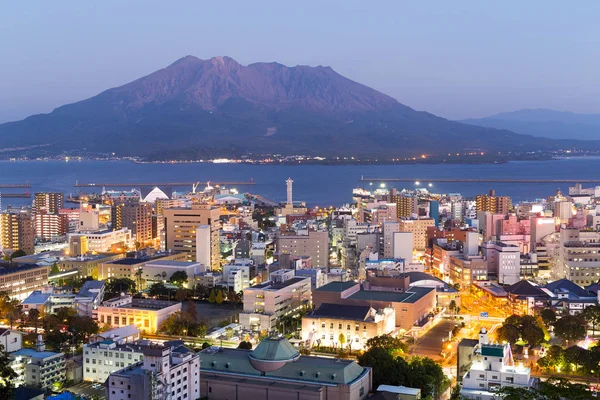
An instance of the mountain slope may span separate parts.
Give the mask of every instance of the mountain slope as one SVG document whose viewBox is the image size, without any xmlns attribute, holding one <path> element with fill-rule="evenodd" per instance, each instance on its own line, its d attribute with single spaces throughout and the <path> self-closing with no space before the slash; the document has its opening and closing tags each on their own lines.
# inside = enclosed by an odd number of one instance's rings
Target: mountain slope
<svg viewBox="0 0 600 400">
<path fill-rule="evenodd" d="M 517 133 L 549 138 L 564 139 L 600 140 L 600 114 L 581 114 L 544 109 L 524 109 L 517 111 L 497 114 L 489 117 L 477 119 L 468 119 L 460 121 L 462 123 L 485 127 L 510 130 Z"/>
<path fill-rule="evenodd" d="M 122 86 L 107 90 L 89 99 L 60 107 L 48 114 L 34 115 L 22 121 L 0 124 L 0 137 L 3 147 L 46 145 L 42 151 L 49 153 L 71 150 L 94 152 L 114 152 L 119 155 L 147 156 L 164 159 L 264 153 L 395 157 L 425 153 L 434 154 L 467 150 L 488 151 L 513 151 L 562 147 L 566 142 L 540 141 L 530 136 L 520 135 L 504 130 L 488 129 L 446 120 L 428 113 L 416 111 L 379 92 L 341 76 L 328 67 L 286 66 L 276 63 L 257 63 L 244 66 L 227 57 L 216 57 L 205 61 L 188 55 L 165 68 Z"/>
</svg>

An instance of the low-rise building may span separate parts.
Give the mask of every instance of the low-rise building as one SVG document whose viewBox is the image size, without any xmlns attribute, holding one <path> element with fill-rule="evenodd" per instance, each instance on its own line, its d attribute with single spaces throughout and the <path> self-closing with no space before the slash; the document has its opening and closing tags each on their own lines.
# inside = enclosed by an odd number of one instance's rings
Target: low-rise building
<svg viewBox="0 0 600 400">
<path fill-rule="evenodd" d="M 148 262 L 165 261 L 185 261 L 187 257 L 186 253 L 180 252 L 164 252 L 162 253 L 157 253 L 151 257 L 146 256 L 134 257 L 128 257 L 101 263 L 98 268 L 98 276 L 100 280 L 104 280 L 112 278 L 126 278 L 131 279 L 137 282 L 141 270 L 144 277 L 144 267 Z M 194 276 L 188 274 L 189 277 Z M 163 270 L 160 271 L 162 274 Z"/>
<path fill-rule="evenodd" d="M 132 238 L 131 230 L 127 228 L 123 228 L 118 230 L 106 230 L 97 232 L 93 232 L 76 234 L 69 234 L 70 253 L 74 255 L 78 255 L 75 244 L 80 236 L 85 236 L 87 240 L 87 251 L 101 253 L 110 252 L 122 252 L 130 246 Z"/>
<path fill-rule="evenodd" d="M 0 328 L 0 343 L 4 352 L 9 353 L 14 352 L 22 348 L 22 336 L 26 333 L 6 328 Z"/>
<path fill-rule="evenodd" d="M 201 362 L 200 371 L 202 375 L 200 397 L 206 397 L 217 400 L 242 400 L 246 399 L 263 400 L 271 399 L 360 400 L 367 398 L 372 388 L 372 372 L 370 368 L 361 367 L 356 361 L 300 355 L 287 339 L 280 337 L 270 337 L 263 340 L 254 351 L 214 347 L 209 347 L 200 353 Z"/>
<path fill-rule="evenodd" d="M 142 278 L 144 279 L 146 287 L 148 287 L 157 282 L 169 281 L 175 272 L 184 272 L 188 275 L 188 280 L 182 284 L 186 288 L 191 288 L 191 282 L 193 282 L 193 277 L 205 268 L 200 263 L 183 261 L 168 260 L 158 259 L 160 260 L 149 261 L 145 263 L 142 269 Z"/>
<path fill-rule="evenodd" d="M 48 284 L 48 278 L 50 267 L 46 266 L 30 265 L 20 265 L 16 267 L 7 263 L 0 263 L 0 293 L 6 294 L 12 299 L 22 300 L 28 297 L 34 290 L 41 290 L 44 286 Z"/>
<path fill-rule="evenodd" d="M 306 308 L 310 305 L 311 293 L 311 279 L 307 277 L 298 277 L 294 276 L 294 271 L 290 270 L 280 270 L 271 274 L 271 280 L 255 285 L 244 290 L 244 305 L 243 310 L 240 314 L 239 319 L 240 324 L 246 329 L 251 329 L 256 331 L 265 330 L 269 330 L 275 327 L 277 321 L 282 317 L 286 315 L 293 315 Z"/>
<path fill-rule="evenodd" d="M 108 338 L 99 342 L 83 345 L 83 380 L 86 381 L 104 383 L 111 373 L 113 373 L 123 368 L 137 363 L 143 359 L 143 348 L 151 344 L 147 341 L 140 341 L 132 343 L 124 343 L 118 340 Z"/>
<path fill-rule="evenodd" d="M 162 323 L 172 314 L 181 310 L 181 303 L 176 302 L 147 299 L 135 299 L 129 295 L 125 295 L 105 301 L 97 308 L 98 321 L 102 324 L 117 327 L 131 325 L 136 325 L 140 330 L 152 333 L 156 332 Z"/>
<path fill-rule="evenodd" d="M 395 331 L 395 310 L 391 307 L 378 310 L 368 306 L 360 306 L 323 303 L 314 311 L 302 317 L 302 340 L 312 346 L 318 343 L 321 346 L 347 348 L 351 350 L 361 350 L 365 348 L 367 340 L 377 336 L 389 334 Z"/>
<path fill-rule="evenodd" d="M 377 309 L 383 309 L 390 306 L 395 309 L 396 326 L 399 330 L 408 331 L 423 324 L 429 320 L 436 306 L 436 289 L 427 287 L 411 287 L 404 291 L 392 290 L 364 290 L 358 282 L 331 282 L 313 291 L 313 301 L 315 309 L 324 303 L 329 303 L 342 305 L 367 305 Z"/>
<path fill-rule="evenodd" d="M 200 356 L 183 345 L 175 346 L 152 345 L 143 348 L 143 360 L 137 363 L 110 374 L 106 382 L 106 396 L 108 400 L 150 399 L 193 400 L 200 398 Z"/>
<path fill-rule="evenodd" d="M 530 375 L 530 369 L 521 365 L 515 364 L 510 348 L 510 344 L 489 344 L 487 332 L 484 327 L 479 336 L 479 344 L 474 349 L 474 359 L 468 371 L 463 377 L 463 384 L 460 393 L 464 398 L 476 400 L 490 400 L 497 399 L 497 391 L 505 386 L 528 388 L 534 386 L 534 379 Z"/>
</svg>

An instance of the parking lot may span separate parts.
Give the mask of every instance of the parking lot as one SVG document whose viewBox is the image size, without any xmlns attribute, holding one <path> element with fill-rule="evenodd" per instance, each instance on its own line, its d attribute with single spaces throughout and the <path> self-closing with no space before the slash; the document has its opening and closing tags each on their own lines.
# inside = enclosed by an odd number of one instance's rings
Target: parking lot
<svg viewBox="0 0 600 400">
<path fill-rule="evenodd" d="M 106 400 L 105 392 L 104 390 L 104 386 L 102 385 L 97 389 L 92 388 L 93 383 L 89 382 L 82 382 L 64 389 L 79 395 L 82 395 L 89 399 L 92 398 L 92 395 L 98 396 L 97 398 L 100 400 Z"/>
</svg>

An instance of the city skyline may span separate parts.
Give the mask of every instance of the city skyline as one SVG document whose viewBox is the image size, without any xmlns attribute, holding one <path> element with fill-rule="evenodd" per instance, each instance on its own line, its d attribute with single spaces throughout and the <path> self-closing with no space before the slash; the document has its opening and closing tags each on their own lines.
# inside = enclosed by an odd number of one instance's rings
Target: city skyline
<svg viewBox="0 0 600 400">
<path fill-rule="evenodd" d="M 598 89 L 594 87 L 594 39 L 599 35 L 592 19 L 598 4 L 590 2 L 576 10 L 555 2 L 505 3 L 498 5 L 472 2 L 453 4 L 439 2 L 433 7 L 388 3 L 375 7 L 353 3 L 334 3 L 312 7 L 262 3 L 260 8 L 237 3 L 232 14 L 231 7 L 188 3 L 179 8 L 144 3 L 144 8 L 134 3 L 97 5 L 65 3 L 26 9 L 20 4 L 2 5 L 0 35 L 7 39 L 4 48 L 6 61 L 0 68 L 0 122 L 16 120 L 38 113 L 46 113 L 61 105 L 81 100 L 156 70 L 190 53 L 203 59 L 226 54 L 245 64 L 264 61 L 275 61 L 288 65 L 328 65 L 339 73 L 396 98 L 401 103 L 451 119 L 482 117 L 523 108 L 547 108 L 580 113 L 599 113 L 595 100 Z"/>
</svg>

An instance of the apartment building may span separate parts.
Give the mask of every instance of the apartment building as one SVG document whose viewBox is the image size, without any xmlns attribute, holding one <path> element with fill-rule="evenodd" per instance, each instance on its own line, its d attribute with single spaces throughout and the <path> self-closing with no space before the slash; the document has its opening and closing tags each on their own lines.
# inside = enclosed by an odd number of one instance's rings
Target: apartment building
<svg viewBox="0 0 600 400">
<path fill-rule="evenodd" d="M 141 330 L 151 333 L 155 333 L 164 321 L 172 314 L 181 310 L 181 303 L 169 301 L 164 301 L 149 299 L 135 299 L 129 295 L 125 295 L 105 301 L 97 308 L 98 322 L 115 327 L 131 325 L 135 325 Z"/>
<path fill-rule="evenodd" d="M 152 223 L 152 214 L 153 216 L 152 204 L 147 202 L 121 202 L 112 205 L 111 214 L 112 230 L 118 230 L 124 228 L 128 228 L 131 232 L 134 240 L 142 244 L 153 240 Z"/>
<path fill-rule="evenodd" d="M 34 216 L 35 236 L 44 241 L 49 241 L 58 237 L 66 235 L 68 231 L 68 225 L 65 224 L 65 219 L 61 216 L 57 214 L 49 213 L 45 207 L 42 207 Z"/>
<path fill-rule="evenodd" d="M 308 235 L 282 235 L 277 237 L 276 244 L 277 251 L 281 253 L 299 257 L 304 256 L 309 256 L 312 260 L 314 267 L 329 267 L 329 235 L 327 231 L 308 231 Z"/>
<path fill-rule="evenodd" d="M 61 209 L 64 209 L 64 193 L 54 192 L 39 192 L 34 194 L 33 205 L 33 213 L 39 213 L 43 208 L 47 212 L 53 214 L 58 214 Z"/>
<path fill-rule="evenodd" d="M 302 318 L 302 340 L 313 345 L 347 348 L 353 350 L 364 350 L 368 339 L 378 336 L 393 333 L 395 329 L 395 310 L 391 307 L 377 310 L 369 306 L 346 305 L 322 303 L 319 308 Z"/>
<path fill-rule="evenodd" d="M 493 214 L 501 214 L 505 215 L 509 213 L 512 206 L 512 202 L 509 196 L 496 196 L 494 190 L 490 190 L 489 195 L 476 195 L 476 211 L 485 211 L 489 212 Z"/>
<path fill-rule="evenodd" d="M 35 228 L 33 219 L 31 213 L 27 211 L 22 211 L 14 213 L 0 213 L 0 249 L 13 251 L 22 250 L 27 254 L 33 254 L 35 251 Z"/>
<path fill-rule="evenodd" d="M 430 218 L 408 219 L 402 218 L 399 222 L 399 232 L 411 232 L 413 235 L 413 240 L 414 250 L 420 252 L 424 252 L 427 247 L 427 231 L 428 227 L 435 226 L 435 221 Z"/>
<path fill-rule="evenodd" d="M 51 389 L 54 382 L 64 382 L 66 379 L 65 356 L 63 353 L 58 353 L 45 350 L 45 345 L 40 334 L 38 338 L 34 349 L 30 348 L 23 348 L 10 354 L 11 366 L 17 375 L 14 383 L 16 387 L 24 385 L 28 386 L 37 387 L 41 389 Z"/>
<path fill-rule="evenodd" d="M 179 271 L 187 273 L 188 280 L 183 283 L 183 287 L 190 289 L 193 288 L 194 276 L 203 270 L 203 266 L 199 263 L 195 262 L 179 261 L 159 259 L 157 260 L 147 261 L 142 268 L 142 278 L 145 282 L 145 286 L 148 287 L 157 282 L 169 281 L 174 273 Z M 186 255 L 182 254 L 182 258 Z"/>
<path fill-rule="evenodd" d="M 503 242 L 493 241 L 482 243 L 482 253 L 488 262 L 488 273 L 492 276 L 497 277 L 499 284 L 512 285 L 520 280 L 520 248 L 517 246 Z"/>
<path fill-rule="evenodd" d="M 581 286 L 585 286 L 597 282 L 600 278 L 600 232 L 592 231 L 585 231 L 577 229 L 561 229 L 558 239 L 559 242 L 558 247 L 552 258 L 553 262 L 553 268 L 556 278 L 565 278 Z"/>
<path fill-rule="evenodd" d="M 273 329 L 281 316 L 292 315 L 310 306 L 311 298 L 311 279 L 307 277 L 296 277 L 293 270 L 281 270 L 271 273 L 270 280 L 260 284 L 244 289 L 243 311 L 239 314 L 239 322 L 246 329 L 257 331 Z"/>
<path fill-rule="evenodd" d="M 405 194 L 390 194 L 390 202 L 391 202 L 396 204 L 397 218 L 412 218 L 413 216 L 418 214 L 418 198 L 413 196 L 409 196 Z"/>
<path fill-rule="evenodd" d="M 165 233 L 165 245 L 167 250 L 182 252 L 186 253 L 188 257 L 188 261 L 197 261 L 196 256 L 197 239 L 196 234 L 197 227 L 201 225 L 206 225 L 210 226 L 210 246 L 211 250 L 210 257 L 210 269 L 220 269 L 220 243 L 219 236 L 221 227 L 220 216 L 220 209 L 209 204 L 195 204 L 188 208 L 171 208 L 163 210 Z"/>
</svg>

